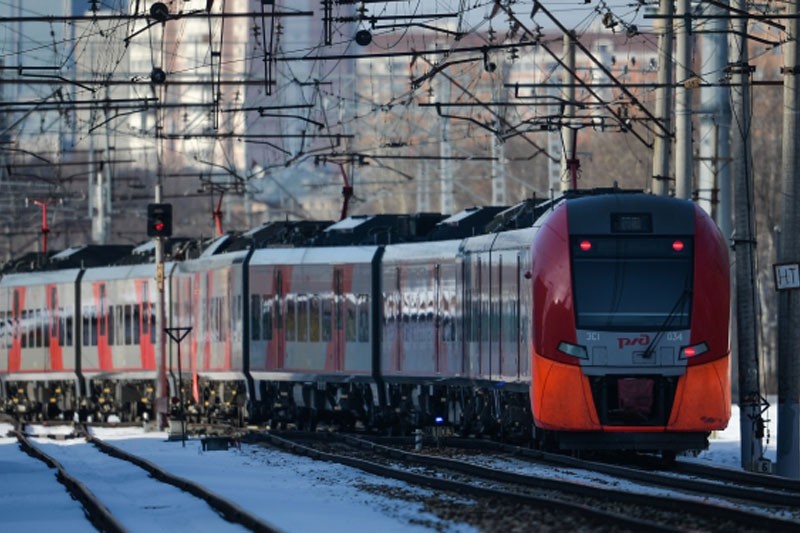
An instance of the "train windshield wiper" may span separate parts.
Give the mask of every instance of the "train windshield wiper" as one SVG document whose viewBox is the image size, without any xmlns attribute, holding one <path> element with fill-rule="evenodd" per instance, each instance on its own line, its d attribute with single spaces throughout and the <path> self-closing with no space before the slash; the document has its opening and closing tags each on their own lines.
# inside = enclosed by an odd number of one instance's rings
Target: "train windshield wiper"
<svg viewBox="0 0 800 533">
<path fill-rule="evenodd" d="M 689 287 L 685 287 L 677 299 L 670 312 L 667 316 L 665 320 L 661 325 L 658 331 L 642 354 L 642 358 L 650 358 L 653 356 L 655 348 L 666 329 L 678 314 L 678 311 L 682 309 L 684 301 L 691 295 L 692 291 Z"/>
</svg>

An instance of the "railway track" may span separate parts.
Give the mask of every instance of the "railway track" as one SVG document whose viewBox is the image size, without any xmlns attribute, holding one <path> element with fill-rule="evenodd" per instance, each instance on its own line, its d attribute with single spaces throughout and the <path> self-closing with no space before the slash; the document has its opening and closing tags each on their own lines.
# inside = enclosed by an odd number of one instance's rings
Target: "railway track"
<svg viewBox="0 0 800 533">
<path fill-rule="evenodd" d="M 499 501 L 508 506 L 508 512 L 524 525 L 536 524 L 538 508 L 557 514 L 561 529 L 618 530 L 757 531 L 798 531 L 800 522 L 791 518 L 791 510 L 783 509 L 785 516 L 778 516 L 774 506 L 754 505 L 750 501 L 731 500 L 727 503 L 709 500 L 699 492 L 687 496 L 674 489 L 645 492 L 636 492 L 614 488 L 612 482 L 598 485 L 530 474 L 477 464 L 477 455 L 465 460 L 463 448 L 459 458 L 443 456 L 443 452 L 452 456 L 455 450 L 432 449 L 432 453 L 414 453 L 408 450 L 409 441 L 399 446 L 390 446 L 347 435 L 295 433 L 270 434 L 264 436 L 271 445 L 320 459 L 339 462 L 377 474 L 476 498 L 477 505 L 497 507 Z M 520 502 L 527 503 L 526 511 L 521 511 Z M 496 527 L 483 525 L 481 529 L 492 529 Z"/>
<path fill-rule="evenodd" d="M 83 506 L 87 517 L 98 530 L 112 532 L 143 531 L 154 522 L 163 523 L 173 521 L 182 528 L 191 527 L 192 522 L 200 529 L 218 531 L 240 531 L 247 530 L 266 533 L 277 531 L 274 527 L 244 510 L 234 503 L 192 482 L 169 473 L 146 460 L 123 451 L 107 443 L 89 436 L 85 439 L 94 446 L 73 445 L 69 446 L 50 444 L 43 440 L 33 441 L 19 431 L 15 434 L 23 450 L 58 470 L 57 478 Z"/>
<path fill-rule="evenodd" d="M 666 467 L 660 460 L 642 456 L 632 459 L 627 463 L 594 461 L 493 442 L 470 439 L 447 439 L 447 447 L 473 450 L 496 454 L 501 453 L 508 457 L 559 467 L 576 468 L 650 486 L 701 494 L 705 497 L 717 497 L 757 505 L 763 504 L 778 511 L 797 511 L 795 519 L 800 520 L 800 481 L 779 477 L 704 465 L 687 461 L 678 461 Z M 395 443 L 403 445 L 403 441 L 395 439 Z"/>
</svg>

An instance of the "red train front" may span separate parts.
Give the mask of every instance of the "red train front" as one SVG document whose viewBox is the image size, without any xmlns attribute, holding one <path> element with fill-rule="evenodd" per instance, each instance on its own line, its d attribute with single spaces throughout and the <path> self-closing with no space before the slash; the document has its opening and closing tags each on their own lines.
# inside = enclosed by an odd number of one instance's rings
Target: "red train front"
<svg viewBox="0 0 800 533">
<path fill-rule="evenodd" d="M 531 286 L 533 299 L 531 404 L 537 440 L 564 449 L 614 449 L 657 450 L 670 454 L 681 450 L 706 448 L 708 433 L 726 427 L 730 414 L 729 341 L 729 267 L 727 249 L 718 229 L 705 213 L 690 202 L 642 194 L 615 194 L 574 198 L 560 204 L 550 215 L 542 218 L 532 246 Z"/>
</svg>

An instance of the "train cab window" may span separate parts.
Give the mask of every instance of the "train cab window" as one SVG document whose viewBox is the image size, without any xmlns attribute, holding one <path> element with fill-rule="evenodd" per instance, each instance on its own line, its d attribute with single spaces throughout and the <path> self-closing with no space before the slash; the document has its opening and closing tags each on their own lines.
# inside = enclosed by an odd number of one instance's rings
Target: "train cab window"
<svg viewBox="0 0 800 533">
<path fill-rule="evenodd" d="M 693 253 L 691 238 L 681 239 L 686 244 L 679 250 L 673 249 L 674 238 L 657 237 L 617 238 L 573 238 L 572 249 L 573 283 L 577 326 L 581 329 L 638 331 L 688 329 L 690 322 Z"/>
</svg>

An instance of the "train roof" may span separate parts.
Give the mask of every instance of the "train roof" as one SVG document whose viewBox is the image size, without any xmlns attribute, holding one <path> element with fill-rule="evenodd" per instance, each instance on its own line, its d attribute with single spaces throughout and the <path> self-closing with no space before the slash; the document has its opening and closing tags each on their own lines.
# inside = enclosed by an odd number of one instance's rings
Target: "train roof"
<svg viewBox="0 0 800 533">
<path fill-rule="evenodd" d="M 351 216 L 327 227 L 313 242 L 314 246 L 382 245 L 425 240 L 435 227 L 445 216 L 438 213 L 418 213 L 416 214 L 388 214 Z"/>
<path fill-rule="evenodd" d="M 625 190 L 614 187 L 564 192 L 561 196 L 545 199 L 529 199 L 513 206 L 472 207 L 448 216 L 436 213 L 355 215 L 338 222 L 326 221 L 273 221 L 244 232 L 227 234 L 221 237 L 204 241 L 198 239 L 172 238 L 165 241 L 165 261 L 211 257 L 261 248 L 306 248 L 348 246 L 373 246 L 405 243 L 438 242 L 449 240 L 462 240 L 474 237 L 533 227 L 544 214 L 559 204 L 591 197 L 631 197 L 645 194 L 640 190 Z M 147 241 L 138 246 L 120 245 L 90 245 L 72 248 L 56 253 L 30 253 L 16 260 L 10 261 L 0 267 L 0 274 L 74 268 L 153 263 L 155 259 L 155 241 Z"/>
<path fill-rule="evenodd" d="M 256 228 L 237 234 L 228 234 L 213 241 L 206 249 L 203 254 L 205 256 L 236 251 L 247 250 L 252 246 L 256 248 L 285 247 L 302 247 L 311 245 L 314 239 L 323 231 L 332 225 L 333 221 L 287 221 L 270 221 Z"/>
<path fill-rule="evenodd" d="M 133 246 L 129 245 L 86 245 L 75 247 L 71 247 L 61 251 L 46 254 L 40 253 L 27 254 L 18 260 L 6 263 L 2 268 L 2 274 L 54 270 L 59 270 L 77 268 L 87 268 L 108 265 L 131 253 Z"/>
</svg>

